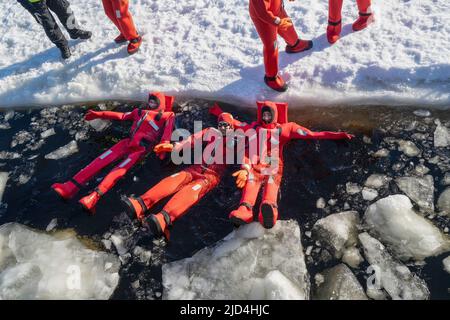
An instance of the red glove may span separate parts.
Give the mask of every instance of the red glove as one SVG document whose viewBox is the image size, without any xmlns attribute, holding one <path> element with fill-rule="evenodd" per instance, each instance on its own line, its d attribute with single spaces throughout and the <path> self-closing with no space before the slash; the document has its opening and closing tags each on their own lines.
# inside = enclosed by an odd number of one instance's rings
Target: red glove
<svg viewBox="0 0 450 320">
<path fill-rule="evenodd" d="M 98 118 L 98 114 L 97 112 L 92 110 L 88 110 L 88 111 L 85 116 L 85 120 L 88 121 L 93 120 Z"/>
<path fill-rule="evenodd" d="M 219 115 L 224 112 L 223 111 L 220 106 L 216 103 L 212 106 L 214 107 L 209 108 L 209 113 L 215 116 L 219 116 Z"/>
</svg>

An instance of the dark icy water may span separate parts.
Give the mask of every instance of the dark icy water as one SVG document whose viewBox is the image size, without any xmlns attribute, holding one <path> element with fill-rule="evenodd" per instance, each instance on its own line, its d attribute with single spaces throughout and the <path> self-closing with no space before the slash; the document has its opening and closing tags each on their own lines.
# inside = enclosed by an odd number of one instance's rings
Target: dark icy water
<svg viewBox="0 0 450 320">
<path fill-rule="evenodd" d="M 152 238 L 148 232 L 131 224 L 122 211 L 119 197 L 123 194 L 141 194 L 162 178 L 181 169 L 166 162 L 161 162 L 152 155 L 139 165 L 99 202 L 96 215 L 92 217 L 85 214 L 76 203 L 79 197 L 66 203 L 59 200 L 50 188 L 52 183 L 65 181 L 113 144 L 128 134 L 129 123 L 116 122 L 98 133 L 82 119 L 87 106 L 65 106 L 41 109 L 6 111 L 0 112 L 0 171 L 9 172 L 9 179 L 0 209 L 0 224 L 15 221 L 44 230 L 52 219 L 57 218 L 57 228 L 74 228 L 79 235 L 89 237 L 100 243 L 114 233 L 126 239 L 125 246 L 129 253 L 122 257 L 121 280 L 113 299 L 158 299 L 161 295 L 161 264 L 191 256 L 200 249 L 215 243 L 233 230 L 226 217 L 238 203 L 241 193 L 235 189 L 233 179 L 228 177 L 212 192 L 174 225 L 170 244 Z M 433 148 L 433 135 L 437 119 L 449 128 L 450 111 L 429 110 L 429 114 L 412 112 L 422 108 L 392 108 L 373 106 L 369 107 L 307 108 L 290 110 L 290 119 L 316 131 L 341 129 L 357 135 L 351 143 L 327 141 L 314 142 L 296 141 L 285 149 L 286 165 L 280 200 L 280 219 L 296 219 L 301 226 L 305 248 L 315 243 L 306 235 L 317 220 L 329 214 L 351 209 L 358 211 L 361 217 L 370 202 L 363 199 L 360 193 L 351 195 L 346 192 L 346 182 L 352 182 L 362 186 L 370 173 L 382 173 L 395 177 L 410 174 L 421 162 L 428 167 L 435 180 L 435 200 L 446 187 L 440 182 L 450 166 L 448 149 Z M 432 299 L 450 299 L 450 275 L 443 270 L 441 257 L 426 259 L 426 265 L 407 265 L 428 283 Z M 192 120 L 203 120 L 208 125 L 215 125 L 215 119 L 207 113 L 208 101 L 184 101 L 178 108 L 177 126 L 191 129 Z M 316 247 L 306 259 L 313 283 L 314 274 L 337 263 L 323 250 Z M 58 160 L 45 159 L 46 155 L 73 140 L 77 142 L 79 152 Z M 402 139 L 413 142 L 421 152 L 421 157 L 409 157 L 397 149 L 394 139 Z M 234 112 L 240 120 L 252 121 L 255 114 L 253 110 L 243 110 L 230 106 L 224 106 L 225 110 Z M 151 259 L 144 264 L 133 249 L 137 246 L 152 252 Z M 395 184 L 391 184 L 379 190 L 378 199 L 399 192 Z M 101 103 L 101 108 L 129 110 L 132 103 Z M 448 217 L 428 216 L 442 230 L 449 226 Z M 358 270 L 353 270 L 364 286 L 366 276 L 364 265 Z M 85 195 L 108 171 L 108 168 L 79 195 Z M 376 157 L 372 154 L 384 148 L 390 151 L 388 157 Z M 327 203 L 324 209 L 318 209 L 315 202 L 322 197 Z"/>
</svg>

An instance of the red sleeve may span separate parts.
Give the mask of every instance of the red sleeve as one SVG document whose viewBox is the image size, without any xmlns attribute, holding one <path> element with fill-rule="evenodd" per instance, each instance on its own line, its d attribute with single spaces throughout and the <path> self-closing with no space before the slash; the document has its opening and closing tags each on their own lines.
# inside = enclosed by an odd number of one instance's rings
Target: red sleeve
<svg viewBox="0 0 450 320">
<path fill-rule="evenodd" d="M 124 113 L 120 112 L 108 111 L 95 111 L 96 118 L 102 119 L 113 120 L 125 121 L 126 120 L 135 120 L 135 116 L 137 113 L 137 109 L 136 109 L 131 112 Z"/>
<path fill-rule="evenodd" d="M 175 116 L 173 112 L 166 112 L 166 117 L 164 129 L 160 142 L 161 143 L 169 143 L 171 139 L 171 137 L 173 130 L 175 120 Z"/>
<path fill-rule="evenodd" d="M 277 26 L 278 25 L 274 22 L 277 17 L 269 10 L 270 6 L 270 0 L 250 0 L 251 3 L 258 17 L 265 22 L 269 24 Z"/>
<path fill-rule="evenodd" d="M 289 129 L 289 139 L 306 139 L 304 140 L 313 139 L 327 139 L 334 140 L 345 139 L 349 139 L 349 134 L 345 132 L 332 132 L 328 131 L 316 132 L 312 131 L 293 122 L 288 123 Z"/>
</svg>

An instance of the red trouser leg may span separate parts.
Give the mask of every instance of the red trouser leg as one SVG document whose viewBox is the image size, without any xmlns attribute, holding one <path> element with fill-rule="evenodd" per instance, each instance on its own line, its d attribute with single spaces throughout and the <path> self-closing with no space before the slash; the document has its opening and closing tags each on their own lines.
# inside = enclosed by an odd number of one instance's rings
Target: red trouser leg
<svg viewBox="0 0 450 320">
<path fill-rule="evenodd" d="M 73 178 L 75 180 L 80 184 L 84 184 L 105 167 L 115 161 L 121 158 L 125 155 L 128 150 L 129 139 L 125 139 L 120 141 L 101 155 L 98 157 L 87 166 L 77 173 Z"/>
<path fill-rule="evenodd" d="M 283 38 L 288 45 L 292 46 L 296 44 L 296 42 L 299 38 L 294 26 L 293 24 L 292 26 L 285 30 L 281 30 L 280 28 L 276 28 L 279 35 Z M 287 18 L 289 17 L 285 11 L 282 7 L 279 17 L 282 18 Z"/>
<path fill-rule="evenodd" d="M 184 186 L 192 181 L 192 174 L 186 171 L 182 171 L 165 178 L 158 183 L 141 196 L 141 198 L 145 204 L 148 209 L 152 207 L 156 203 L 166 197 L 175 193 L 180 190 Z"/>
<path fill-rule="evenodd" d="M 341 20 L 342 17 L 341 14 L 343 2 L 343 0 L 329 0 L 329 21 L 333 22 L 337 22 Z"/>
<path fill-rule="evenodd" d="M 277 27 L 268 24 L 256 17 L 251 17 L 254 23 L 256 29 L 263 43 L 263 50 L 265 69 L 265 73 L 267 77 L 275 77 L 278 73 L 278 55 L 277 34 Z"/>
<path fill-rule="evenodd" d="M 359 12 L 363 13 L 367 13 L 368 10 L 371 5 L 371 0 L 357 0 L 357 4 Z"/>
<path fill-rule="evenodd" d="M 103 5 L 105 13 L 108 17 L 116 26 L 121 34 L 122 34 L 121 25 L 120 25 L 118 20 L 117 19 L 115 11 L 113 7 L 112 0 L 102 0 Z"/>
<path fill-rule="evenodd" d="M 110 190 L 118 181 L 120 179 L 144 156 L 146 152 L 143 147 L 142 150 L 138 150 L 129 154 L 127 158 L 117 165 L 102 181 L 97 187 L 97 191 L 100 195 L 104 194 Z"/>
<path fill-rule="evenodd" d="M 139 36 L 137 32 L 131 15 L 128 9 L 129 4 L 129 0 L 112 0 L 112 5 L 114 9 L 116 18 L 117 18 L 122 34 L 127 40 L 131 40 L 136 38 Z"/>
<path fill-rule="evenodd" d="M 229 216 L 232 222 L 236 225 L 240 225 L 252 222 L 253 220 L 253 207 L 255 204 L 262 182 L 260 174 L 251 173 L 242 192 L 242 196 L 240 201 L 240 205 L 237 209 L 232 211 Z"/>
<path fill-rule="evenodd" d="M 184 215 L 184 213 L 199 201 L 209 192 L 216 187 L 218 183 L 218 179 L 209 175 L 207 175 L 202 178 L 195 179 L 185 186 L 174 195 L 164 207 L 163 210 L 169 214 L 172 223 Z"/>
<path fill-rule="evenodd" d="M 278 218 L 278 208 L 277 203 L 279 190 L 281 182 L 282 174 L 283 173 L 279 173 L 275 175 L 266 176 L 261 205 L 260 211 L 258 216 L 260 223 L 264 225 L 269 228 L 273 227 L 275 225 Z"/>
</svg>

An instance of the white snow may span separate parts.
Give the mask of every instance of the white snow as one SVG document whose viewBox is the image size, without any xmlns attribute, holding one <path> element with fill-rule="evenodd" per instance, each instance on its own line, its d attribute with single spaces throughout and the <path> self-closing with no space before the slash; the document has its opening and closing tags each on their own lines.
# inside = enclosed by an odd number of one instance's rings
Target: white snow
<svg viewBox="0 0 450 320">
<path fill-rule="evenodd" d="M 63 64 L 59 52 L 47 39 L 42 29 L 16 1 L 1 1 L 0 12 L 8 12 L 8 18 L 0 21 L 0 95 L 0 106 L 57 104 L 102 99 L 143 99 L 148 90 L 161 90 L 179 97 L 194 96 L 254 106 L 255 99 L 274 99 L 287 101 L 296 105 L 379 104 L 435 106 L 448 106 L 450 101 L 448 56 L 450 56 L 448 15 L 450 3 L 446 0 L 400 1 L 396 0 L 374 1 L 373 8 L 376 14 L 376 23 L 365 30 L 355 33 L 351 32 L 351 23 L 357 18 L 357 9 L 353 0 L 344 2 L 342 39 L 331 47 L 326 39 L 328 1 L 305 0 L 285 3 L 301 38 L 314 40 L 314 50 L 289 56 L 284 51 L 284 41 L 280 38 L 280 71 L 290 86 L 290 90 L 282 95 L 266 88 L 263 82 L 263 63 L 261 42 L 249 17 L 247 1 L 233 0 L 200 0 L 132 1 L 130 8 L 137 26 L 145 38 L 140 53 L 129 57 L 124 46 L 112 43 L 118 31 L 105 15 L 100 1 L 81 0 L 70 3 L 80 24 L 94 33 L 90 41 L 70 41 L 73 52 L 72 58 Z"/>
<path fill-rule="evenodd" d="M 46 155 L 45 156 L 46 159 L 57 160 L 65 158 L 70 156 L 78 152 L 78 146 L 76 141 L 72 139 L 72 141 L 67 144 L 68 145 L 63 146 L 52 152 Z"/>
<path fill-rule="evenodd" d="M 6 184 L 8 179 L 9 174 L 6 172 L 0 172 L 0 204 L 2 201 L 3 195 L 6 188 Z"/>
<path fill-rule="evenodd" d="M 303 300 L 309 298 L 309 278 L 304 259 L 303 249 L 300 240 L 300 230 L 298 224 L 294 221 L 289 221 L 279 221 L 273 229 L 266 230 L 258 223 L 254 223 L 241 227 L 230 234 L 211 248 L 205 248 L 196 253 L 193 257 L 163 265 L 162 272 L 164 290 L 163 299 L 299 299 Z"/>
<path fill-rule="evenodd" d="M 383 289 L 388 293 L 393 300 L 424 300 L 429 298 L 429 291 L 424 280 L 421 279 L 414 274 L 405 266 L 399 262 L 393 259 L 382 243 L 377 240 L 366 233 L 359 234 L 359 239 L 364 249 L 364 253 L 370 265 L 369 269 L 367 270 L 370 275 L 367 281 L 368 290 L 373 292 L 369 295 L 374 298 L 382 299 L 384 297 L 379 290 Z"/>
<path fill-rule="evenodd" d="M 120 265 L 116 256 L 102 252 L 89 249 L 83 244 L 71 233 L 58 233 L 51 236 L 40 231 L 35 231 L 17 223 L 11 223 L 0 226 L 0 299 L 108 299 L 113 293 L 118 284 L 119 278 L 118 270 Z"/>
<path fill-rule="evenodd" d="M 429 221 L 413 211 L 411 202 L 408 197 L 401 195 L 393 195 L 379 200 L 373 204 L 366 210 L 364 218 L 369 230 L 377 235 L 381 241 L 389 247 L 398 259 L 405 260 L 411 259 L 422 260 L 430 256 L 434 256 L 450 250 L 450 241 L 442 232 Z"/>
</svg>

